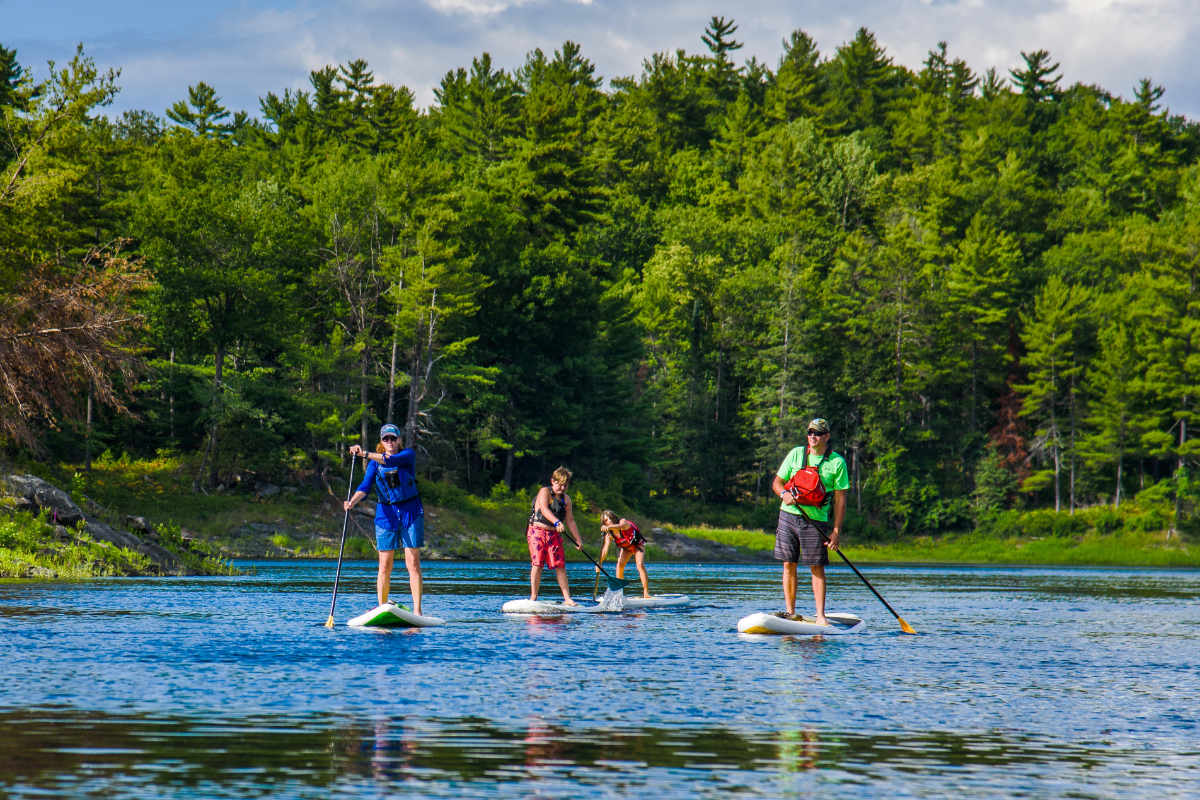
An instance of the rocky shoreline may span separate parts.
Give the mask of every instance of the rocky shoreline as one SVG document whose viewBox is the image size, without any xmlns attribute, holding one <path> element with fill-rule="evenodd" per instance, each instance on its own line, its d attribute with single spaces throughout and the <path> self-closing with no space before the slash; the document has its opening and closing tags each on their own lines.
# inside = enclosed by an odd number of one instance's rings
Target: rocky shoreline
<svg viewBox="0 0 1200 800">
<path fill-rule="evenodd" d="M 307 521 L 301 519 L 298 526 L 282 521 L 249 520 L 217 537 L 196 535 L 173 526 L 156 526 L 140 516 L 120 515 L 83 497 L 78 504 L 69 493 L 32 474 L 0 474 L 0 510 L 41 514 L 53 532 L 22 558 L 10 559 L 0 576 L 49 579 L 63 577 L 56 554 L 71 551 L 78 562 L 78 545 L 94 547 L 91 559 L 104 563 L 81 564 L 85 574 L 170 576 L 231 573 L 228 558 L 328 558 L 338 550 L 342 515 L 330 500 L 322 501 Z M 471 530 L 471 522 L 451 509 L 426 506 L 427 547 L 422 551 L 425 560 L 524 560 L 523 530 L 501 535 L 494 531 Z M 695 539 L 658 526 L 645 529 L 651 560 L 740 563 L 770 560 L 770 553 L 749 551 L 703 539 Z M 347 536 L 346 558 L 374 558 L 373 505 L 369 500 L 357 505 L 351 515 Z"/>
<path fill-rule="evenodd" d="M 78 505 L 67 492 L 38 477 L 27 474 L 2 474 L 0 478 L 0 509 L 44 515 L 53 532 L 52 540 L 44 543 L 41 555 L 54 556 L 56 545 L 62 548 L 76 544 L 94 542 L 106 550 L 114 548 L 130 551 L 144 557 L 141 567 L 121 558 L 108 559 L 107 571 L 118 574 L 172 576 L 229 573 L 229 568 L 221 563 L 210 550 L 190 541 L 187 535 L 171 535 L 170 531 L 157 529 L 140 516 L 124 517 L 124 527 L 118 527 L 103 520 L 111 517 L 107 510 L 85 500 L 86 510 Z M 54 578 L 60 576 L 53 568 L 37 563 L 27 563 L 24 574 L 9 577 Z"/>
</svg>

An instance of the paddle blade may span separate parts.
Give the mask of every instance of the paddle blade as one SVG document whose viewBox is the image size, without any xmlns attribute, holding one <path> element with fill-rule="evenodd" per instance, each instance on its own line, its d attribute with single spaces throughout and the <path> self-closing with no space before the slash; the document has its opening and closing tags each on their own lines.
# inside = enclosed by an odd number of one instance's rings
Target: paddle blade
<svg viewBox="0 0 1200 800">
<path fill-rule="evenodd" d="M 325 623 L 325 627 L 330 628 L 328 629 L 333 629 L 335 625 L 333 616 L 331 615 Z"/>
<path fill-rule="evenodd" d="M 900 624 L 902 631 L 907 634 L 914 634 L 918 633 L 901 617 L 897 616 L 897 618 Z"/>
</svg>

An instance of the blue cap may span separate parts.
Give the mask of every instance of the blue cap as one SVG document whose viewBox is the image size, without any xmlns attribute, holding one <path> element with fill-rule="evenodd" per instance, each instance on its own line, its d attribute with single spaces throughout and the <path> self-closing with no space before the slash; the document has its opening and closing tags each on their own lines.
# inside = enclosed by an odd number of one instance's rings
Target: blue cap
<svg viewBox="0 0 1200 800">
<path fill-rule="evenodd" d="M 381 427 L 379 436 L 380 435 L 381 440 L 384 436 L 391 435 L 400 438 L 400 431 L 398 427 L 390 422 Z"/>
</svg>

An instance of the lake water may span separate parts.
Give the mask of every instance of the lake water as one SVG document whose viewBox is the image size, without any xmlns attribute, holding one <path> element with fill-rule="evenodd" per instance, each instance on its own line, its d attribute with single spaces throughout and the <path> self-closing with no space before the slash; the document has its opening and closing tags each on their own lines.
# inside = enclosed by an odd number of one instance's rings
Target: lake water
<svg viewBox="0 0 1200 800">
<path fill-rule="evenodd" d="M 501 603 L 526 591 L 528 566 L 514 563 L 426 563 L 426 612 L 448 619 L 442 628 L 385 632 L 326 627 L 334 566 L 331 562 L 256 562 L 252 576 L 183 579 L 113 579 L 60 584 L 0 583 L 0 796 L 177 798 L 568 797 L 988 797 L 1073 798 L 1200 797 L 1200 571 L 858 566 L 920 635 L 909 636 L 848 568 L 830 567 L 831 610 L 856 611 L 869 622 L 865 635 L 819 638 L 742 637 L 734 629 L 743 614 L 781 608 L 778 566 L 650 564 L 653 590 L 688 593 L 696 603 L 685 609 L 541 619 L 501 615 Z M 339 623 L 373 606 L 374 564 L 353 561 L 344 566 L 336 616 Z M 591 594 L 592 570 L 571 564 L 576 595 Z M 407 603 L 402 566 L 394 593 Z M 549 576 L 542 597 L 558 595 Z"/>
</svg>

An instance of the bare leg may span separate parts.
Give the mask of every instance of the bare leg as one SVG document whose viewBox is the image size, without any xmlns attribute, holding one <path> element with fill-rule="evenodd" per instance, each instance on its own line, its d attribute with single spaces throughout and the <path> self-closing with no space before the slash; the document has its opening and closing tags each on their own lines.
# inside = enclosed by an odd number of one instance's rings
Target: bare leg
<svg viewBox="0 0 1200 800">
<path fill-rule="evenodd" d="M 565 565 L 556 568 L 556 578 L 564 599 L 564 603 L 570 605 L 575 605 L 570 594 L 566 569 Z"/>
<path fill-rule="evenodd" d="M 624 571 L 626 564 L 628 563 L 629 555 L 628 551 L 627 551 L 622 548 L 618 550 L 618 555 L 615 573 L 617 579 L 623 579 Z"/>
<path fill-rule="evenodd" d="M 379 564 L 377 578 L 377 598 L 380 605 L 386 603 L 389 595 L 390 587 L 390 578 L 394 562 L 394 550 L 379 551 Z"/>
<path fill-rule="evenodd" d="M 542 570 L 541 565 L 535 565 L 531 567 L 530 578 L 530 599 L 536 602 L 539 593 Z"/>
<path fill-rule="evenodd" d="M 634 558 L 641 582 L 643 590 L 643 597 L 647 598 L 651 597 L 648 586 L 648 577 L 645 565 L 645 556 L 644 551 L 639 550 L 635 552 Z"/>
<path fill-rule="evenodd" d="M 414 614 L 422 615 L 423 578 L 421 566 L 419 549 L 406 547 L 404 551 L 406 564 L 408 571 Z"/>
<path fill-rule="evenodd" d="M 790 616 L 795 615 L 795 602 L 797 587 L 797 562 L 784 561 L 783 566 L 782 579 L 785 604 L 785 612 Z"/>
<path fill-rule="evenodd" d="M 816 622 L 823 625 L 828 624 L 825 614 L 826 584 L 824 565 L 811 565 L 812 579 L 812 586 L 816 609 Z"/>
</svg>

